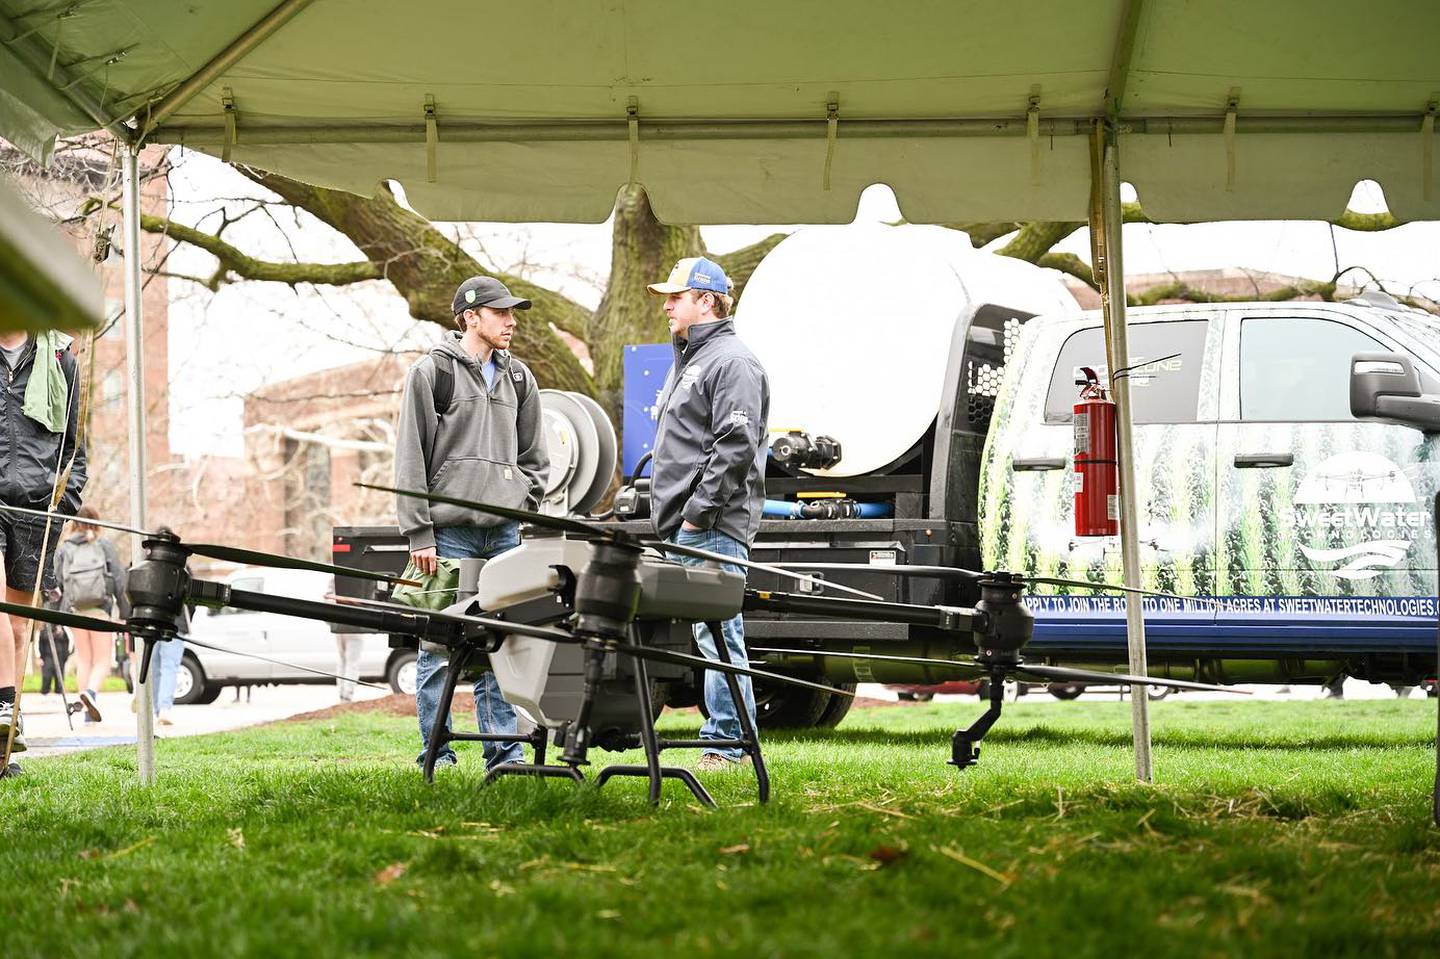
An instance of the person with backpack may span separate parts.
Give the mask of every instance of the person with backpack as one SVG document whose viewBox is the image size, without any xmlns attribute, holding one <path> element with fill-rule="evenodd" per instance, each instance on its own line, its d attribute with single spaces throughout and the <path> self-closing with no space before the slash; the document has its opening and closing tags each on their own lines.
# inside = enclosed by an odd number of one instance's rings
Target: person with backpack
<svg viewBox="0 0 1440 959">
<path fill-rule="evenodd" d="M 53 503 L 57 512 L 72 516 L 80 507 L 87 476 L 85 448 L 78 435 L 79 415 L 77 364 L 68 336 L 54 331 L 35 332 L 0 330 L 0 505 L 45 510 Z M 54 587 L 52 557 L 62 529 L 60 522 L 0 510 L 0 582 L 6 602 L 30 606 L 36 602 L 37 580 L 43 588 Z M 24 751 L 26 743 L 17 703 L 17 691 L 32 621 L 21 617 L 0 615 L 0 745 L 13 734 L 12 752 Z M 0 776 L 20 775 L 20 764 L 12 762 L 0 771 Z"/>
<path fill-rule="evenodd" d="M 497 279 L 478 275 L 461 282 L 451 302 L 458 331 L 449 332 L 438 346 L 412 366 L 407 375 L 396 433 L 395 484 L 399 489 L 420 490 L 512 508 L 537 509 L 543 496 L 548 466 L 538 386 L 531 370 L 508 351 L 516 328 L 515 310 L 529 310 L 532 302 L 515 296 Z M 519 524 L 490 514 L 401 495 L 396 506 L 399 525 L 408 538 L 412 568 L 422 576 L 436 575 L 439 558 L 490 558 L 520 545 Z M 423 749 L 441 712 L 448 730 L 450 704 L 439 702 L 445 680 L 445 655 L 422 647 L 417 663 L 417 713 Z M 516 711 L 502 697 L 492 672 L 486 671 L 474 684 L 477 722 L 482 733 L 516 733 Z M 520 744 L 484 743 L 487 768 L 524 759 Z M 458 758 L 448 743 L 437 764 L 454 765 Z"/>
<path fill-rule="evenodd" d="M 37 639 L 41 661 L 42 673 L 40 695 L 48 695 L 52 690 L 63 698 L 66 666 L 71 649 L 71 639 L 67 628 L 56 624 L 47 624 L 39 628 Z M 59 610 L 60 593 L 58 589 L 46 590 L 45 608 Z"/>
<path fill-rule="evenodd" d="M 125 583 L 127 573 L 113 544 L 100 535 L 98 526 L 85 521 L 96 518 L 96 512 L 88 506 L 80 509 L 72 523 L 72 533 L 56 552 L 54 563 L 55 574 L 61 588 L 63 609 L 83 614 L 109 616 L 117 610 L 122 618 L 126 615 Z M 98 689 L 110 671 L 113 645 L 111 634 L 77 627 L 73 629 L 80 702 L 84 709 L 86 722 L 99 722 Z"/>
</svg>

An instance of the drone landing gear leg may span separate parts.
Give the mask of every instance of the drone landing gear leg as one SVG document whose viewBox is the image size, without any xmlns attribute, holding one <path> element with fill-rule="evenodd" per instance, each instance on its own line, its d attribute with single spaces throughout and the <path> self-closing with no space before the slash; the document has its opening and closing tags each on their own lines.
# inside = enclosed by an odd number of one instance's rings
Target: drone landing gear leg
<svg viewBox="0 0 1440 959">
<path fill-rule="evenodd" d="M 757 782 L 758 799 L 761 804 L 768 803 L 770 788 L 768 773 L 761 750 L 757 731 L 743 699 L 738 677 L 731 673 L 724 673 L 726 682 L 741 725 L 742 733 L 740 745 L 751 758 Z M 720 660 L 730 666 L 732 662 L 719 622 L 708 624 Z"/>
<path fill-rule="evenodd" d="M 463 674 L 478 650 L 475 646 L 467 645 L 459 648 L 452 654 L 447 665 L 447 675 L 441 697 L 444 717 L 438 717 L 432 730 L 423 761 L 423 771 L 427 782 L 433 782 L 435 766 L 441 750 L 447 743 L 459 741 L 480 742 L 529 742 L 535 750 L 535 765 L 520 763 L 505 763 L 490 769 L 487 773 L 484 781 L 487 785 L 500 775 L 529 775 L 558 777 L 583 782 L 583 777 L 574 769 L 567 767 L 552 767 L 543 765 L 546 731 L 542 726 L 526 736 L 503 734 L 481 733 L 454 733 L 449 720 L 454 695 Z"/>
<path fill-rule="evenodd" d="M 558 778 L 567 779 L 582 785 L 586 779 L 576 766 L 564 766 L 546 765 L 545 760 L 549 730 L 543 726 L 538 726 L 529 735 L 521 737 L 492 734 L 481 734 L 464 738 L 482 741 L 528 742 L 534 751 L 534 763 L 514 762 L 503 763 L 487 770 L 483 784 L 488 785 L 503 776 L 531 776 L 539 778 Z"/>
<path fill-rule="evenodd" d="M 589 720 L 594 698 L 601 681 L 606 653 L 604 646 L 596 642 L 588 642 L 585 647 L 585 670 L 581 704 L 575 721 L 568 729 L 563 738 L 565 746 L 559 766 L 541 764 L 543 749 L 537 753 L 536 764 L 508 763 L 497 766 L 488 772 L 485 780 L 487 784 L 502 776 L 513 775 L 568 779 L 578 784 L 584 784 L 586 780 L 579 767 L 587 764 Z"/>
<path fill-rule="evenodd" d="M 451 706 L 456 688 L 471 655 L 471 647 L 465 646 L 456 650 L 450 657 L 446 667 L 447 673 L 440 701 L 441 709 L 434 722 L 424 756 L 422 767 L 426 782 L 433 782 L 435 766 L 442 748 L 456 738 L 451 729 Z"/>
<path fill-rule="evenodd" d="M 1004 675 L 1002 670 L 992 670 L 989 679 L 989 706 L 985 713 L 967 728 L 955 732 L 952 738 L 952 759 L 947 763 L 963 769 L 977 763 L 980 754 L 979 743 L 1001 714 L 1004 694 Z"/>
<path fill-rule="evenodd" d="M 644 660 L 636 659 L 634 671 L 638 704 L 640 736 L 646 759 L 646 765 L 612 765 L 602 770 L 597 777 L 597 789 L 611 778 L 619 776 L 647 777 L 649 781 L 649 799 L 652 805 L 659 805 L 664 777 L 680 780 L 702 804 L 713 808 L 717 805 L 713 798 L 691 771 L 682 767 L 661 766 L 660 753 L 664 746 L 656 735 L 653 724 L 653 705 L 647 669 Z"/>
</svg>

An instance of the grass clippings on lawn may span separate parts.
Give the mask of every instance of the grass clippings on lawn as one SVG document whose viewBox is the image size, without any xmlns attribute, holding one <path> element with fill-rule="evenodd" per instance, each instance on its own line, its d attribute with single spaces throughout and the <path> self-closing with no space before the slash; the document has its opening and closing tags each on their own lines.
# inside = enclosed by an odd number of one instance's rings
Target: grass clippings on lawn
<svg viewBox="0 0 1440 959">
<path fill-rule="evenodd" d="M 1418 955 L 1440 942 L 1440 832 L 1428 823 L 1436 722 L 1433 702 L 1204 703 L 1167 701 L 1153 706 L 1159 785 L 1133 783 L 1126 703 L 1012 705 L 984 745 L 982 765 L 961 773 L 946 765 L 950 733 L 979 712 L 972 702 L 858 711 L 837 731 L 768 737 L 776 801 L 756 808 L 749 774 L 708 776 L 722 809 L 704 812 L 674 783 L 658 811 L 645 803 L 643 782 L 618 780 L 600 790 L 516 779 L 483 789 L 479 748 L 462 746 L 462 765 L 427 785 L 410 765 L 418 748 L 413 716 L 346 709 L 323 719 L 158 743 L 159 784 L 146 790 L 135 783 L 133 750 L 113 749 L 27 763 L 27 776 L 0 785 L 10 897 L 5 933 L 9 955 L 235 955 L 320 957 L 365 954 L 519 956 L 672 954 L 678 956 L 1104 955 L 1141 949 L 1148 955 Z M 671 734 L 696 728 L 694 713 L 665 719 Z M 596 762 L 636 759 L 595 751 Z"/>
</svg>

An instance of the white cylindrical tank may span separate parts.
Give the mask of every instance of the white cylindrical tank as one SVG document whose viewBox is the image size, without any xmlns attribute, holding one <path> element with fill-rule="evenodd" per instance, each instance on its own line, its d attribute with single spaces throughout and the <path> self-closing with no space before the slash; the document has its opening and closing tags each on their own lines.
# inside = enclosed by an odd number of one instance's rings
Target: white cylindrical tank
<svg viewBox="0 0 1440 959">
<path fill-rule="evenodd" d="M 841 477 L 873 472 L 897 460 L 924 436 L 937 415 L 957 322 L 966 322 L 984 305 L 1011 307 L 1026 316 L 1076 310 L 1078 305 L 1055 274 L 1019 260 L 974 250 L 965 235 L 945 227 L 853 225 L 803 228 L 790 235 L 762 260 L 747 284 L 735 318 L 737 332 L 766 368 L 771 386 L 770 428 L 772 433 L 795 429 L 840 440 L 843 458 L 832 468 L 810 473 Z"/>
</svg>

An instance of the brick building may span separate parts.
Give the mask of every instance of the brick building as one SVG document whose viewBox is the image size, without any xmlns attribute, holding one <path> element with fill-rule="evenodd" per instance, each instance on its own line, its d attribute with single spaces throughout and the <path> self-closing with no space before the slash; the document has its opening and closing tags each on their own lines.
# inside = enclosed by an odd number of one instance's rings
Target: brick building
<svg viewBox="0 0 1440 959">
<path fill-rule="evenodd" d="M 251 394 L 245 401 L 245 449 L 251 494 L 245 504 L 250 521 L 247 546 L 328 560 L 333 525 L 394 524 L 394 497 L 354 488 L 357 480 L 389 485 L 393 478 L 394 425 L 406 372 L 422 353 L 399 353 L 298 377 Z"/>
</svg>

